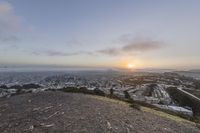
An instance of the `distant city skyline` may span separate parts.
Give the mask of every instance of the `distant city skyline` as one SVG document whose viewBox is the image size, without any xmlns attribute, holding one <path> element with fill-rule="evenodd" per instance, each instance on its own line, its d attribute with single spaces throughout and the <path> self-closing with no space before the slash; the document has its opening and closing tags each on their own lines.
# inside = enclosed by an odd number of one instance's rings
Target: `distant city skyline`
<svg viewBox="0 0 200 133">
<path fill-rule="evenodd" d="M 88 68 L 118 68 L 141 69 L 145 68 L 168 69 L 200 69 L 200 25 L 200 1 L 196 0 L 184 0 L 178 1 L 170 0 L 166 1 L 154 0 L 149 1 L 143 0 L 58 0 L 34 0 L 30 1 L 24 0 L 0 0 L 0 66 L 28 66 L 33 67 L 38 66 Z"/>
</svg>

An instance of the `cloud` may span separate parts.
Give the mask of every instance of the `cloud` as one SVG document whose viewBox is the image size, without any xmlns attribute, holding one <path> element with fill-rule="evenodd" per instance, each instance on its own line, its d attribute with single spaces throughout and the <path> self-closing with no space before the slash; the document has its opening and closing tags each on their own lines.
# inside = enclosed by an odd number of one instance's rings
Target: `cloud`
<svg viewBox="0 0 200 133">
<path fill-rule="evenodd" d="M 69 56 L 84 55 L 84 54 L 87 55 L 91 55 L 94 53 L 90 52 L 83 51 L 73 52 L 69 53 L 71 52 L 64 52 L 58 51 L 50 50 L 48 51 L 39 51 L 35 52 L 37 51 L 32 52 L 33 55 L 38 55 L 53 56 Z"/>
<path fill-rule="evenodd" d="M 136 51 L 141 52 L 146 51 L 150 51 L 154 50 L 159 49 L 164 46 L 163 45 L 161 42 L 149 40 L 145 40 L 145 41 L 136 42 L 132 42 L 122 47 L 121 50 L 125 52 L 129 52 Z"/>
<path fill-rule="evenodd" d="M 71 56 L 79 54 L 76 52 L 72 53 L 68 53 L 56 51 L 47 51 L 43 54 L 45 54 L 49 56 Z"/>
<path fill-rule="evenodd" d="M 17 34 L 21 31 L 22 31 L 23 27 L 22 29 L 21 22 L 22 18 L 21 17 L 14 14 L 13 8 L 11 4 L 7 2 L 0 2 L 0 41 L 5 43 L 6 42 L 15 42 L 20 40 Z"/>
<path fill-rule="evenodd" d="M 117 56 L 130 55 L 128 56 L 137 55 L 150 52 L 156 50 L 163 48 L 166 44 L 162 41 L 158 41 L 151 39 L 144 38 L 140 38 L 134 39 L 132 34 L 125 34 L 116 39 L 115 43 L 120 43 L 120 45 L 116 45 L 116 47 L 110 47 L 102 49 L 91 51 L 90 50 L 86 51 L 68 52 L 64 52 L 52 50 L 42 51 L 32 52 L 32 54 L 36 55 L 55 56 L 72 56 L 83 55 L 100 56 L 104 55 L 112 57 Z M 75 44 L 81 44 L 82 41 L 75 39 L 73 40 L 72 43 Z"/>
<path fill-rule="evenodd" d="M 113 56 L 130 55 L 137 55 L 143 52 L 147 52 L 159 49 L 163 47 L 164 45 L 164 43 L 163 42 L 148 40 L 139 40 L 141 41 L 137 41 L 129 42 L 129 43 L 122 46 L 118 48 L 115 47 L 109 48 L 93 51 L 87 51 L 69 52 L 64 52 L 52 50 L 44 51 L 37 51 L 32 52 L 33 55 L 37 55 L 54 56 L 70 56 L 85 55 L 89 55 L 96 56 L 100 55 Z"/>
<path fill-rule="evenodd" d="M 127 43 L 122 46 L 117 48 L 113 47 L 114 48 L 109 48 L 101 50 L 96 51 L 97 53 L 104 54 L 110 56 L 127 55 L 131 55 L 140 53 L 145 52 L 147 52 L 159 49 L 163 47 L 164 45 L 164 43 L 162 42 L 150 40 L 140 40 L 134 41 L 136 40 L 131 41 L 129 40 L 127 41 L 126 39 L 125 43 Z"/>
<path fill-rule="evenodd" d="M 2 38 L 1 39 L 2 42 L 15 42 L 20 41 L 20 38 L 16 36 L 12 35 L 8 36 L 6 38 L 6 36 Z"/>
<path fill-rule="evenodd" d="M 120 53 L 119 49 L 113 48 L 107 48 L 109 49 L 105 49 L 96 51 L 98 53 L 108 55 L 115 56 L 120 54 Z"/>
</svg>

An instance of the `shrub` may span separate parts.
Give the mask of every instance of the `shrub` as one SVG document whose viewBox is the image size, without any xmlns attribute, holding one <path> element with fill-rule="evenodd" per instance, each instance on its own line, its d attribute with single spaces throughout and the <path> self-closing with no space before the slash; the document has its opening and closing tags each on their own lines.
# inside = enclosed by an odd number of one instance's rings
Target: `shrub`
<svg viewBox="0 0 200 133">
<path fill-rule="evenodd" d="M 8 89 L 9 88 L 5 85 L 1 85 L 0 88 L 4 89 Z"/>
<path fill-rule="evenodd" d="M 75 93 L 79 92 L 78 89 L 79 88 L 73 87 L 64 87 L 66 88 L 62 88 L 61 91 L 66 92 L 75 92 Z"/>
<path fill-rule="evenodd" d="M 36 89 L 42 87 L 40 85 L 34 84 L 26 84 L 21 87 L 24 89 L 29 89 L 33 88 Z"/>
<path fill-rule="evenodd" d="M 96 87 L 93 91 L 95 95 L 105 96 L 105 93 L 101 90 L 97 88 Z"/>
<path fill-rule="evenodd" d="M 124 94 L 126 99 L 130 99 L 131 98 L 128 92 L 126 91 L 124 91 Z"/>
<path fill-rule="evenodd" d="M 139 104 L 133 103 L 129 105 L 131 106 L 129 107 L 135 108 L 133 109 L 141 110 L 141 106 Z"/>
<path fill-rule="evenodd" d="M 112 87 L 110 90 L 110 96 L 113 96 L 113 91 L 114 91 Z"/>
<path fill-rule="evenodd" d="M 22 89 L 22 86 L 18 85 L 14 85 L 8 88 L 12 89 Z"/>
</svg>

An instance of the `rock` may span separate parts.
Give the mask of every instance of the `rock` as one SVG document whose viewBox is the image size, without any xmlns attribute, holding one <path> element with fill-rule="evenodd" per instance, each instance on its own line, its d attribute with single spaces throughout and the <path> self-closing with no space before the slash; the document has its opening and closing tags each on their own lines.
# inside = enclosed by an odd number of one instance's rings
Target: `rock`
<svg viewBox="0 0 200 133">
<path fill-rule="evenodd" d="M 110 131 L 112 128 L 110 122 L 107 121 L 107 127 Z"/>
<path fill-rule="evenodd" d="M 34 126 L 32 124 L 29 128 L 30 131 L 32 132 L 34 128 Z"/>
</svg>

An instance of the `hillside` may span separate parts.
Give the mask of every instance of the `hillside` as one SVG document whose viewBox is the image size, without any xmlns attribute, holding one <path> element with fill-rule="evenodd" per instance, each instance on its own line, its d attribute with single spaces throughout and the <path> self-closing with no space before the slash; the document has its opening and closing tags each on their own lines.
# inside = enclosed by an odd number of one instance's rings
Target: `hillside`
<svg viewBox="0 0 200 133">
<path fill-rule="evenodd" d="M 47 91 L 44 92 L 25 94 L 15 96 L 5 99 L 0 99 L 0 133 L 6 133 L 37 132 L 48 132 L 52 133 L 59 132 L 71 132 L 75 133 L 86 132 L 96 133 L 109 132 L 123 133 L 142 132 L 146 133 L 153 132 L 160 132 L 164 133 L 171 132 L 182 132 L 195 133 L 200 131 L 193 123 L 178 117 L 173 116 L 157 111 L 148 108 L 142 107 L 141 111 L 132 108 L 126 103 L 120 101 L 114 100 L 108 98 L 90 95 L 69 93 L 59 92 Z"/>
</svg>

